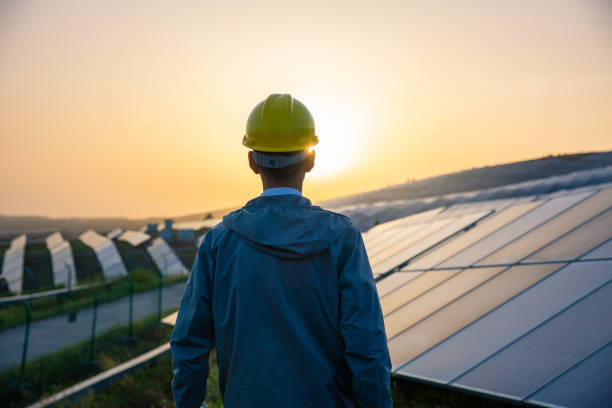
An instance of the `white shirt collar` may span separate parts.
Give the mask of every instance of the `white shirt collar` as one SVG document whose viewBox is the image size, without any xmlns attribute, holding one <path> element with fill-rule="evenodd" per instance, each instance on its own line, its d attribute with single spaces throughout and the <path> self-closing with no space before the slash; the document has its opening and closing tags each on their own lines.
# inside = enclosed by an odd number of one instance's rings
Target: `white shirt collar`
<svg viewBox="0 0 612 408">
<path fill-rule="evenodd" d="M 268 196 L 287 195 L 302 195 L 300 191 L 296 189 L 288 187 L 276 187 L 272 188 L 269 188 L 263 191 L 263 193 L 259 196 L 262 197 Z"/>
</svg>

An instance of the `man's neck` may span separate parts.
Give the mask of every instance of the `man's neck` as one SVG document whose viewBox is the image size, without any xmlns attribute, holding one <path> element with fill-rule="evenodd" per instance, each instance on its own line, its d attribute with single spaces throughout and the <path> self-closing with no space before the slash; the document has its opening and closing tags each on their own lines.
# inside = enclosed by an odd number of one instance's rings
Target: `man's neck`
<svg viewBox="0 0 612 408">
<path fill-rule="evenodd" d="M 291 188 L 300 191 L 300 193 L 302 192 L 303 184 L 304 183 L 272 183 L 265 181 L 267 180 L 262 180 L 263 188 L 263 190 L 267 190 L 267 189 L 280 187 Z"/>
</svg>

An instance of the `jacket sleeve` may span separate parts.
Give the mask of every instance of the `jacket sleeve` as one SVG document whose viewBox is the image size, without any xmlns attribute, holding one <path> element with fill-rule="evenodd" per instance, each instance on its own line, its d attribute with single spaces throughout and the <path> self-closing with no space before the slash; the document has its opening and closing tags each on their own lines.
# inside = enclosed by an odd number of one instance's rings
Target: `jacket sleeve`
<svg viewBox="0 0 612 408">
<path fill-rule="evenodd" d="M 352 375 L 352 390 L 355 407 L 392 407 L 392 402 L 390 394 L 390 372 L 391 366 L 382 314 L 376 288 L 371 269 L 360 232 L 354 226 L 343 236 L 344 246 L 342 253 L 339 278 L 340 288 L 340 302 L 341 334 L 344 344 L 344 357 Z"/>
<path fill-rule="evenodd" d="M 212 271 L 214 267 L 213 261 L 209 248 L 210 243 L 205 239 L 198 251 L 197 255 L 188 280 L 180 306 L 174 330 L 172 334 L 170 343 L 171 347 L 173 375 L 172 389 L 177 408 L 200 407 L 205 399 L 207 388 L 207 379 L 209 372 L 209 354 L 214 345 L 214 330 L 212 314 Z"/>
</svg>

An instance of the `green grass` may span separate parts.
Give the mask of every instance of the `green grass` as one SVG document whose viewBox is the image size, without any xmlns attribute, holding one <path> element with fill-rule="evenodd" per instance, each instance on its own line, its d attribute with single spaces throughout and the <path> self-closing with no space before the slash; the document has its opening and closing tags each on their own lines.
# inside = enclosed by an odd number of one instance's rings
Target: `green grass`
<svg viewBox="0 0 612 408">
<path fill-rule="evenodd" d="M 105 303 L 128 296 L 129 292 L 128 277 L 122 277 L 97 286 L 72 293 L 32 301 L 28 302 L 32 315 L 32 321 L 34 321 L 65 314 L 85 308 L 92 307 L 94 293 L 98 298 L 99 305 Z M 0 309 L 0 331 L 20 325 L 25 323 L 25 313 L 23 304 L 14 304 Z M 157 288 L 158 284 L 157 274 L 152 270 L 135 269 L 129 273 L 134 283 L 134 293 L 137 293 Z M 181 276 L 167 276 L 162 279 L 163 287 L 187 280 L 187 275 Z"/>
<path fill-rule="evenodd" d="M 170 356 L 165 356 L 152 365 L 125 377 L 101 391 L 89 395 L 73 406 L 84 408 L 118 407 L 122 408 L 135 407 L 166 408 L 174 407 L 171 385 L 172 376 Z M 391 393 L 394 403 L 394 407 L 427 408 L 509 408 L 515 406 L 500 401 L 403 379 L 399 377 L 392 377 L 391 384 Z M 210 408 L 222 408 L 222 401 L 218 385 L 218 373 L 214 351 L 211 355 L 211 369 L 208 381 L 208 389 L 206 401 Z M 70 406 L 67 403 L 59 406 Z"/>
<path fill-rule="evenodd" d="M 34 402 L 46 396 L 51 395 L 130 359 L 140 355 L 168 341 L 172 331 L 172 326 L 157 323 L 157 316 L 153 316 L 138 322 L 134 325 L 134 341 L 126 342 L 127 326 L 111 329 L 96 338 L 96 352 L 93 362 L 89 361 L 89 341 L 68 347 L 59 352 L 38 358 L 27 364 L 23 380 L 17 383 L 19 376 L 19 371 L 17 367 L 0 372 L 0 399 L 3 407 L 11 408 L 23 406 Z"/>
<path fill-rule="evenodd" d="M 125 377 L 101 391 L 89 395 L 75 404 L 65 403 L 58 406 L 63 407 L 75 407 L 84 408 L 107 407 L 127 408 L 132 407 L 149 407 L 170 408 L 175 406 L 171 390 L 171 384 L 172 376 L 170 355 L 166 355 L 150 366 Z M 215 352 L 211 354 L 211 370 L 208 380 L 208 390 L 206 400 L 209 408 L 219 408 L 223 406 L 218 384 L 218 378 Z"/>
</svg>

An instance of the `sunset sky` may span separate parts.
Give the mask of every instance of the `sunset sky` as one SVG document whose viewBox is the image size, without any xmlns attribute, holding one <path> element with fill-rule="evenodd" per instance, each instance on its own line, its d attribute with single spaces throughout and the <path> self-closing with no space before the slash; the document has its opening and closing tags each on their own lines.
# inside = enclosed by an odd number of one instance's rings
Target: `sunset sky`
<svg viewBox="0 0 612 408">
<path fill-rule="evenodd" d="M 612 4 L 607 0 L 583 0 L 338 2 L 323 0 L 295 2 L 124 0 L 0 0 L 0 214 L 63 216 L 171 216 L 240 205 L 262 191 L 258 179 L 247 167 L 247 150 L 241 144 L 246 119 L 252 107 L 271 93 L 289 93 L 306 104 L 313 114 L 321 142 L 317 149 L 317 164 L 305 185 L 304 194 L 316 201 L 468 168 L 538 157 L 549 154 L 612 149 Z"/>
</svg>

